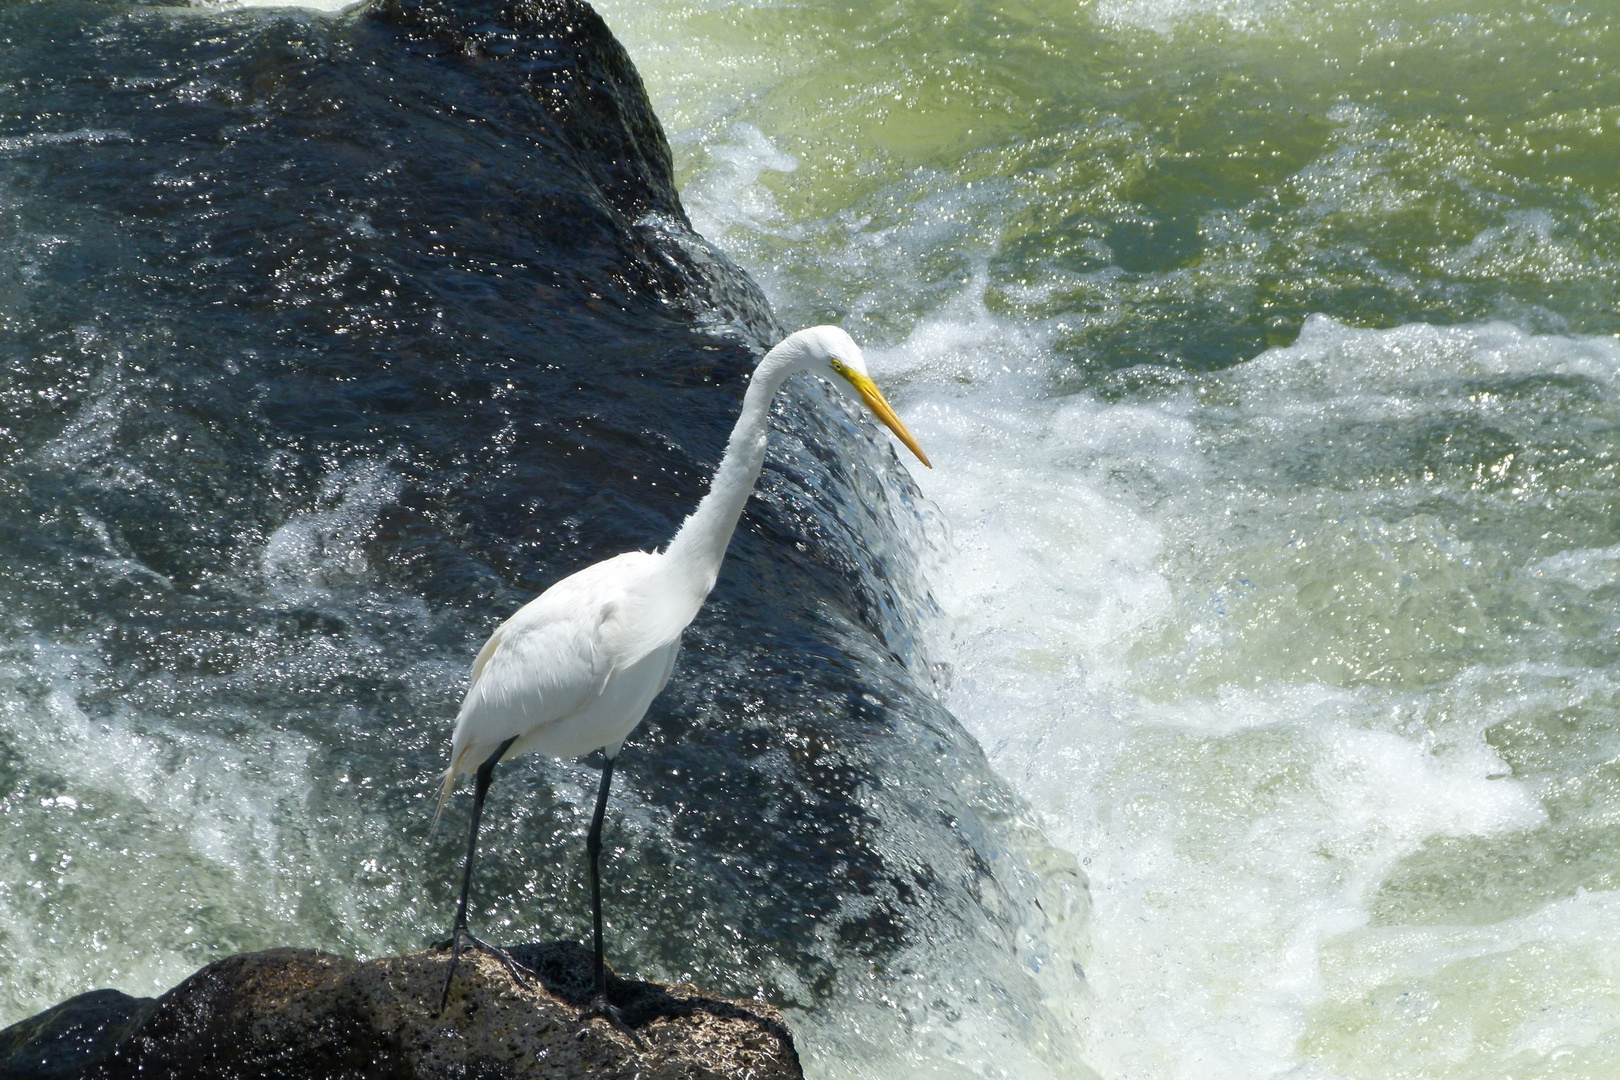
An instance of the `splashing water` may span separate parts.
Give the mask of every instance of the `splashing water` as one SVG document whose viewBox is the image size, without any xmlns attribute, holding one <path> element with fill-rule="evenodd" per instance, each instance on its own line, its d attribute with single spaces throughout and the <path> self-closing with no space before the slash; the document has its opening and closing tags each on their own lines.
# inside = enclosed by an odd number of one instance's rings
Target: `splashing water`
<svg viewBox="0 0 1620 1080">
<path fill-rule="evenodd" d="M 753 361 L 776 327 L 759 291 L 684 223 L 637 83 L 589 11 L 457 2 L 341 14 L 149 5 L 51 5 L 0 10 L 0 35 L 30 46 L 0 53 L 0 87 L 16 105 L 0 142 L 0 242 L 15 285 L 0 297 L 0 817 L 8 830 L 0 888 L 0 1023 L 101 985 L 153 995 L 221 955 L 287 944 L 364 956 L 417 949 L 443 935 L 457 876 L 456 827 L 430 833 L 432 798 L 470 657 L 499 619 L 564 573 L 594 559 L 664 541 L 704 489 Z M 920 639 L 931 600 L 917 586 L 918 550 L 932 522 L 876 432 L 809 381 L 784 394 L 765 476 L 673 680 L 627 748 L 608 832 L 610 958 L 625 970 L 778 1001 L 823 1069 L 867 1075 L 1071 1074 L 1074 1016 L 1047 1002 L 1078 1000 L 1087 890 L 1073 859 L 1048 845 L 959 723 L 940 706 Z M 498 941 L 579 937 L 589 768 L 527 757 L 504 768 L 484 818 L 474 921 Z M 561 99 L 529 80 L 577 47 L 592 92 Z"/>
<path fill-rule="evenodd" d="M 1620 1068 L 1620 879 L 1614 817 L 1619 730 L 1620 322 L 1617 316 L 1620 19 L 1596 3 L 1105 1 L 1093 4 L 683 5 L 613 0 L 602 7 L 642 68 L 675 145 L 693 221 L 763 281 L 785 323 L 839 320 L 855 331 L 939 468 L 917 478 L 932 505 L 895 518 L 920 546 L 939 613 L 920 652 L 907 639 L 927 601 L 897 550 L 861 551 L 853 579 L 891 569 L 896 589 L 870 601 L 884 646 L 925 672 L 1037 819 L 1045 840 L 969 766 L 852 787 L 847 802 L 898 833 L 884 855 L 950 862 L 896 807 L 967 806 L 984 830 L 965 845 L 991 864 L 932 884 L 945 913 L 875 960 L 862 952 L 896 910 L 871 895 L 835 898 L 856 946 L 807 933 L 824 987 L 772 952 L 751 953 L 728 898 L 776 880 L 690 823 L 678 774 L 764 702 L 734 702 L 703 682 L 675 708 L 658 783 L 624 787 L 624 861 L 726 889 L 669 897 L 627 875 L 621 948 L 656 969 L 659 927 L 685 926 L 701 976 L 735 988 L 754 976 L 807 1003 L 793 1012 L 813 1075 L 1170 1078 L 1612 1077 Z M 449 871 L 414 830 L 473 630 L 458 613 L 469 595 L 517 601 L 505 548 L 484 563 L 426 543 L 406 561 L 443 592 L 385 577 L 374 554 L 438 514 L 432 477 L 467 465 L 382 444 L 306 459 L 177 412 L 148 421 L 202 306 L 131 329 L 80 317 L 27 355 L 56 428 L 3 427 L 10 535 L 58 541 L 85 585 L 59 611 L 60 581 L 18 573 L 0 661 L 0 811 L 20 841 L 0 853 L 10 1016 L 95 984 L 157 991 L 220 953 L 294 940 L 367 953 L 416 947 L 441 920 Z M 162 163 L 128 125 L 88 122 L 5 133 L 0 232 L 16 287 L 0 300 L 7 335 L 54 323 L 34 287 L 73 266 L 136 268 L 96 280 L 141 284 L 156 260 L 131 254 L 154 238 L 112 216 L 113 194 L 58 206 L 29 170 L 33 154 L 129 148 L 156 205 L 209 215 L 242 193 L 185 159 Z M 583 776 L 562 764 L 528 773 L 524 800 L 493 816 L 490 842 L 524 854 L 487 884 L 502 929 L 535 936 L 566 934 Z M 123 79 L 118 101 L 161 90 L 176 108 L 257 108 L 341 53 L 293 15 L 164 44 L 193 63 L 186 81 Z M 267 207 L 296 192 L 325 233 L 305 250 L 262 230 L 276 314 L 341 299 L 349 273 L 410 222 L 342 191 L 352 167 L 268 190 Z M 280 76 L 235 83 L 221 74 L 264 26 L 287 38 Z M 238 507 L 208 485 L 238 435 L 266 506 Z M 565 551 L 619 497 L 606 483 L 529 547 Z M 398 319 L 390 277 L 338 312 L 345 335 Z M 471 305 L 427 312 L 430 343 L 464 323 L 498 339 L 514 321 Z M 813 739 L 741 771 L 765 788 L 828 747 Z M 154 41 L 172 9 L 134 8 L 117 31 Z M 40 15 L 70 29 L 126 15 L 64 5 Z M 176 269 L 201 289 L 224 275 L 212 255 Z M 35 503 L 18 477 L 61 478 L 63 496 Z M 206 462 L 165 474 L 159 439 Z M 216 529 L 177 547 L 161 537 L 179 521 Z M 26 419 L 31 384 L 20 376 L 0 397 Z M 30 573 L 44 565 L 24 543 L 3 553 Z M 510 426 L 490 436 L 493 461 L 518 439 Z M 120 604 L 163 620 L 101 619 Z M 209 376 L 231 387 L 244 351 Z M 794 523 L 781 490 L 761 503 Z M 770 676 L 760 657 L 732 683 Z M 139 949 L 109 927 L 143 926 Z M 36 35 L 41 56 L 73 35 Z"/>
<path fill-rule="evenodd" d="M 1108 1077 L 1606 1077 L 1620 1070 L 1613 767 L 1620 741 L 1616 585 L 1620 580 L 1620 346 L 1616 345 L 1620 20 L 1601 4 L 1133 2 L 1083 6 L 603 5 L 645 72 L 678 151 L 695 220 L 761 279 L 787 323 L 838 319 L 860 335 L 937 467 L 917 479 L 950 528 L 930 575 L 942 613 L 931 653 L 951 670 L 945 697 L 1060 846 L 1081 858 L 1094 896 L 1079 1037 L 1069 1056 Z"/>
</svg>

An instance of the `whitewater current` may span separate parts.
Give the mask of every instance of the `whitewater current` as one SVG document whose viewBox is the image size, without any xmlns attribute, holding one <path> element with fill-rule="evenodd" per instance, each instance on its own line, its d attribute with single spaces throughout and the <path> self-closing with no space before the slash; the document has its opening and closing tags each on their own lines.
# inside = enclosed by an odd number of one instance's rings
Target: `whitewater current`
<svg viewBox="0 0 1620 1080">
<path fill-rule="evenodd" d="M 641 71 L 669 138 L 691 223 L 759 281 L 784 325 L 837 321 L 866 343 L 872 368 L 936 466 L 912 474 L 923 498 L 893 515 L 921 570 L 895 560 L 897 608 L 924 612 L 913 668 L 967 730 L 1016 799 L 941 793 L 985 812 L 1015 882 L 956 905 L 994 918 L 927 921 L 887 959 L 835 942 L 823 983 L 788 1013 L 812 1077 L 1103 1077 L 1107 1080 L 1604 1080 L 1620 1073 L 1620 287 L 1620 19 L 1606 3 L 1541 0 L 1130 0 L 845 4 L 606 0 L 598 7 Z M 233 702 L 207 725 L 160 675 L 125 702 L 85 699 L 78 686 L 113 680 L 84 640 L 13 625 L 0 673 L 5 809 L 28 839 L 7 849 L 4 956 L 42 971 L 58 934 L 90 952 L 2 996 L 10 1020 L 93 984 L 154 993 L 220 952 L 298 939 L 364 953 L 415 946 L 438 920 L 451 860 L 429 853 L 408 806 L 438 760 L 434 717 L 410 729 L 411 776 L 345 765 L 322 739 L 396 707 L 342 694 L 351 681 L 382 677 L 399 711 L 445 709 L 474 634 L 376 571 L 375 536 L 414 483 L 386 451 L 335 463 L 246 546 L 234 573 L 311 635 L 290 669 L 340 700 L 271 702 L 308 719 L 273 728 Z M 540 808 L 497 810 L 494 843 L 546 847 L 500 883 L 510 932 L 562 933 L 548 872 L 573 865 L 585 769 L 532 765 Z M 810 981 L 770 950 L 749 953 L 735 913 L 703 890 L 637 906 L 703 943 L 699 975 L 790 996 Z M 770 875 L 685 826 L 688 808 L 659 803 L 650 764 L 624 788 L 622 859 L 660 868 L 666 849 L 734 884 L 769 890 Z M 117 934 L 121 841 L 193 874 L 181 922 L 143 906 L 165 947 L 147 954 Z M 42 469 L 95 465 L 144 344 L 83 387 L 73 423 L 32 454 Z M 727 700 L 683 708 L 651 747 L 675 759 L 760 704 Z M 165 589 L 123 540 L 86 514 L 74 526 L 119 589 Z M 29 282 L 62 241 L 8 194 L 15 282 Z M 645 971 L 677 976 L 651 922 L 621 939 Z M 289 288 L 318 291 L 342 276 L 339 259 L 288 262 Z M 87 789 L 116 827 L 102 849 L 77 849 Z M 383 643 L 360 657 L 335 655 L 331 610 Z M 62 354 L 119 355 L 86 320 Z M 86 147 L 133 139 L 124 129 L 72 129 L 57 138 Z M 356 249 L 377 236 L 373 214 L 332 219 Z M 323 793 L 334 784 L 392 810 L 353 814 Z M 223 683 L 273 682 L 279 653 Z M 384 652 L 423 627 L 430 642 L 398 663 Z M 41 759 L 59 781 L 18 783 Z M 868 784 L 849 800 L 888 815 Z M 353 18 L 333 5 L 291 21 Z"/>
<path fill-rule="evenodd" d="M 1108 1078 L 1600 1078 L 1620 1074 L 1620 770 L 1620 476 L 1620 183 L 1620 18 L 1604 3 L 1249 2 L 696 5 L 608 1 L 603 8 L 641 65 L 674 144 L 695 223 L 758 277 L 789 325 L 836 318 L 872 344 L 873 365 L 937 466 L 916 478 L 941 518 L 928 579 L 941 611 L 931 655 L 949 674 L 942 696 L 1091 885 L 1082 997 L 1046 1003 L 1074 1017 L 1075 1050 L 1047 1063 L 1053 1076 L 1087 1065 Z M 965 1073 L 1001 1075 L 994 1059 L 962 1060 Z"/>
</svg>

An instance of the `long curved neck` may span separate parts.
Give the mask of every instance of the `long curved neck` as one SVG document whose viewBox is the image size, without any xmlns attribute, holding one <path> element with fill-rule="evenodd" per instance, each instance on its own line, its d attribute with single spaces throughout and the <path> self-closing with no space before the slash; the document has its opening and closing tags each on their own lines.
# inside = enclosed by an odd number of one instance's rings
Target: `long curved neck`
<svg viewBox="0 0 1620 1080">
<path fill-rule="evenodd" d="M 725 454 L 711 482 L 710 490 L 677 533 L 664 554 L 687 576 L 700 598 L 712 589 L 731 537 L 762 468 L 766 450 L 769 412 L 773 398 L 788 377 L 811 366 L 802 344 L 791 337 L 770 351 L 755 369 Z"/>
</svg>

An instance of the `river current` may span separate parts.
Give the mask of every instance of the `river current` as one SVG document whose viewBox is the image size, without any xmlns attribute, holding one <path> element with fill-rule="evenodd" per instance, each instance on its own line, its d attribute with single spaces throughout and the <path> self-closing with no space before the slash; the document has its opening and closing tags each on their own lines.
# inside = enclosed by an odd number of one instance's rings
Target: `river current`
<svg viewBox="0 0 1620 1080">
<path fill-rule="evenodd" d="M 937 468 L 855 474 L 783 457 L 674 698 L 627 750 L 618 881 L 619 966 L 783 1000 L 814 1077 L 1399 1078 L 1609 1078 L 1620 1073 L 1620 202 L 1620 15 L 1598 2 L 1191 0 L 871 5 L 604 0 L 599 9 L 645 78 L 693 227 L 757 280 L 783 326 L 837 320 L 853 332 Z M 207 75 L 260 48 L 225 76 L 273 99 L 288 62 L 355 49 L 399 78 L 382 46 L 344 38 L 343 13 L 168 9 L 59 4 L 11 10 L 7 87 L 34 119 L 1 131 L 9 342 L 48 340 L 5 390 L 47 397 L 53 422 L 7 428 L 7 533 L 11 564 L 0 675 L 0 798 L 8 832 L 0 910 L 0 1023 L 99 984 L 150 994 L 233 949 L 297 943 L 366 953 L 417 946 L 443 921 L 454 842 L 428 838 L 422 807 L 483 606 L 516 605 L 558 547 L 655 542 L 696 494 L 725 419 L 700 388 L 728 386 L 770 319 L 739 299 L 711 364 L 679 360 L 681 405 L 635 404 L 634 369 L 704 350 L 631 303 L 607 319 L 632 353 L 600 395 L 592 472 L 559 488 L 517 425 L 462 457 L 409 423 L 410 380 L 368 384 L 366 410 L 333 413 L 333 395 L 247 409 L 269 433 L 223 431 L 215 413 L 132 428 L 119 403 L 166 395 L 161 357 L 231 340 L 242 400 L 262 401 L 267 371 L 301 373 L 333 330 L 387 336 L 386 275 L 350 282 L 351 266 L 380 266 L 476 325 L 435 330 L 430 308 L 402 364 L 486 355 L 498 369 L 548 343 L 508 327 L 522 305 L 494 284 L 500 236 L 454 231 L 486 262 L 434 263 L 436 238 L 404 230 L 498 181 L 423 171 L 416 200 L 368 208 L 342 178 L 374 166 L 358 153 L 277 175 L 200 149 L 153 161 L 113 229 L 103 187 L 45 184 L 41 158 L 152 141 L 135 119 L 91 123 L 73 113 L 73 75 L 136 41 L 149 61 L 119 86 L 171 88 L 169 111 L 212 100 Z M 575 933 L 587 768 L 534 763 L 497 806 L 488 914 L 515 935 Z M 202 306 L 187 326 L 182 283 L 218 305 L 260 287 L 215 251 L 154 263 L 177 204 L 199 230 L 241 184 L 295 192 L 324 226 L 272 251 L 265 343 Z M 218 448 L 212 470 L 252 468 L 254 505 L 234 505 L 229 482 L 153 473 L 170 436 Z M 732 831 L 695 822 L 714 798 L 784 797 L 793 812 Z M 407 103 L 404 129 L 445 162 L 479 139 Z M 514 494 L 478 518 L 495 465 L 562 496 L 566 516 Z M 852 852 L 849 895 L 816 900 L 821 828 Z M 809 692 L 749 638 L 768 631 L 815 657 Z M 863 758 L 837 725 L 792 719 L 844 707 L 877 749 Z M 671 457 L 673 495 L 613 479 Z M 186 562 L 164 530 L 185 526 L 225 554 Z M 812 391 L 785 421 L 796 438 L 828 422 Z M 272 124 L 218 117 L 227 142 L 275 136 Z M 484 399 L 442 425 L 523 415 Z M 162 310 L 161 330 L 118 320 L 117 302 Z M 770 567 L 797 543 L 814 551 L 784 584 Z M 866 430 L 831 423 L 834 446 L 871 446 Z M 694 768 L 749 781 L 681 781 Z"/>
<path fill-rule="evenodd" d="M 675 145 L 694 221 L 761 280 L 786 323 L 840 318 L 865 340 L 938 468 L 916 478 L 950 527 L 930 576 L 943 613 L 932 655 L 952 668 L 944 697 L 1059 846 L 1082 859 L 1093 899 L 1080 1057 L 1106 1077 L 1604 1077 L 1620 1073 L 1618 838 L 1620 466 L 1620 15 L 1602 2 L 1103 0 L 1091 3 L 655 4 L 610 0 L 603 9 L 640 64 Z"/>
</svg>

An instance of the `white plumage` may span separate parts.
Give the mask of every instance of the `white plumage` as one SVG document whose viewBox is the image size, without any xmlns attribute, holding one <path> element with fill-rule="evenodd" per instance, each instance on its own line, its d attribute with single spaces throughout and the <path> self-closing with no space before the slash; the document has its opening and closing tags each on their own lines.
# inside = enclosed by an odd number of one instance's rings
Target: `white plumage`
<svg viewBox="0 0 1620 1080">
<path fill-rule="evenodd" d="M 491 635 L 474 661 L 471 684 L 459 712 L 441 803 L 448 797 L 459 774 L 472 774 L 506 739 L 517 738 L 505 757 L 536 751 L 558 757 L 575 757 L 603 748 L 612 757 L 670 678 L 682 632 L 701 606 L 703 595 L 657 587 L 669 581 L 662 554 L 631 552 L 594 564 L 562 580 L 516 612 Z"/>
<path fill-rule="evenodd" d="M 475 800 L 461 895 L 451 941 L 452 958 L 445 985 L 446 1000 L 464 939 L 501 957 L 517 973 L 509 958 L 470 935 L 466 915 L 481 807 L 496 762 L 534 750 L 558 757 L 580 756 L 602 748 L 606 760 L 587 847 L 591 873 L 597 994 L 590 1013 L 621 1021 L 606 997 L 598 868 L 601 825 L 616 754 L 671 676 L 683 633 L 715 584 L 728 543 L 764 462 L 771 400 L 788 377 L 803 371 L 820 375 L 867 406 L 927 465 L 926 457 L 871 380 L 858 345 L 837 327 L 819 327 L 797 332 L 770 351 L 755 370 L 725 454 L 706 495 L 664 552 L 630 552 L 599 562 L 556 583 L 501 624 L 479 651 L 457 720 L 439 807 L 441 811 L 459 775 L 475 775 Z"/>
</svg>

